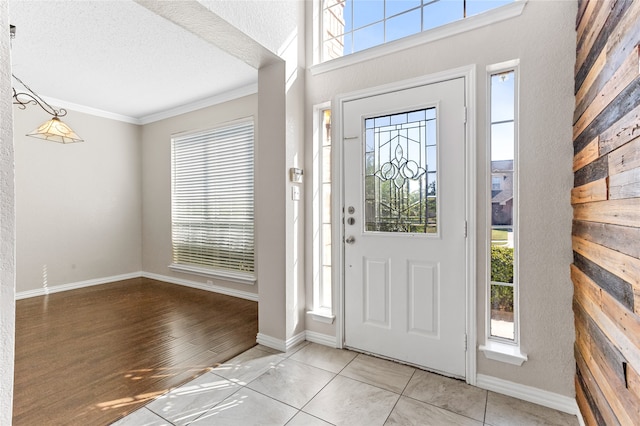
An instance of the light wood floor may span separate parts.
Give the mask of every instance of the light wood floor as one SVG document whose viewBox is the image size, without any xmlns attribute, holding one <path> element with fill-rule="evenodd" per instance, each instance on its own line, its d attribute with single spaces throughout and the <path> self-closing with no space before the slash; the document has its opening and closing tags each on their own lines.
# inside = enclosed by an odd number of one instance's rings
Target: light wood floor
<svg viewBox="0 0 640 426">
<path fill-rule="evenodd" d="M 143 278 L 139 278 L 92 287 L 21 300 L 16 303 L 16 352 L 13 425 L 107 425 L 175 386 L 179 385 L 255 345 L 257 330 L 257 303 L 232 297 Z"/>
</svg>

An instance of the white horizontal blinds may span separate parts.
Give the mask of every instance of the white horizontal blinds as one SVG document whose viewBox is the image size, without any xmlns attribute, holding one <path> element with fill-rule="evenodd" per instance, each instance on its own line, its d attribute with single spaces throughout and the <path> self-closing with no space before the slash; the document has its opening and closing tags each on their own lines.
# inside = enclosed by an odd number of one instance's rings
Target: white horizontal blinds
<svg viewBox="0 0 640 426">
<path fill-rule="evenodd" d="M 195 134 L 177 137 L 172 140 L 172 240 L 174 264 L 190 265 L 220 270 L 254 274 L 254 121 L 245 121 Z"/>
</svg>

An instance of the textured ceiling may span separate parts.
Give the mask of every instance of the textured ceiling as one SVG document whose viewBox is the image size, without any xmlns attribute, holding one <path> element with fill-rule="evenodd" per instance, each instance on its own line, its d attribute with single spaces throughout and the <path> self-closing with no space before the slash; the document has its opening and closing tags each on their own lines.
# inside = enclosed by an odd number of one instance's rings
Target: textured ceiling
<svg viewBox="0 0 640 426">
<path fill-rule="evenodd" d="M 304 8 L 304 3 L 299 0 L 241 0 L 198 0 L 202 5 L 232 24 L 271 51 L 280 54 L 285 44 L 297 31 L 297 13 Z M 240 2 L 243 7 L 237 7 Z"/>
<path fill-rule="evenodd" d="M 39 1 L 9 0 L 10 23 L 17 26 L 17 36 L 12 42 L 12 71 L 40 95 L 144 121 L 149 116 L 210 98 L 257 83 L 257 70 L 198 37 L 131 1 Z"/>
</svg>

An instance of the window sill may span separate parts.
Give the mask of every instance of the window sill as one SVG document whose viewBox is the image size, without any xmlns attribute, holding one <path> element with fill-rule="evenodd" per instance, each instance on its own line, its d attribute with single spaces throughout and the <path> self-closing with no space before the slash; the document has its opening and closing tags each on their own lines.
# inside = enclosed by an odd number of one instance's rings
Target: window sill
<svg viewBox="0 0 640 426">
<path fill-rule="evenodd" d="M 229 271 L 215 270 L 201 267 L 186 265 L 172 264 L 168 266 L 172 270 L 179 272 L 194 274 L 207 277 L 214 278 L 245 284 L 254 285 L 257 278 L 253 274 L 241 273 Z"/>
<path fill-rule="evenodd" d="M 320 322 L 328 324 L 332 324 L 335 319 L 335 315 L 333 315 L 330 309 L 326 308 L 321 308 L 306 312 L 311 316 L 314 321 Z"/>
<path fill-rule="evenodd" d="M 386 43 L 341 57 L 313 65 L 310 69 L 312 75 L 316 75 L 342 68 L 392 53 L 456 35 L 512 18 L 521 15 L 527 0 L 517 0 L 512 3 L 504 5 L 492 10 L 438 27 L 394 41 Z"/>
<path fill-rule="evenodd" d="M 488 340 L 485 345 L 480 345 L 479 350 L 484 352 L 485 356 L 489 359 L 514 365 L 520 366 L 528 359 L 527 355 L 520 352 L 520 346 Z"/>
</svg>

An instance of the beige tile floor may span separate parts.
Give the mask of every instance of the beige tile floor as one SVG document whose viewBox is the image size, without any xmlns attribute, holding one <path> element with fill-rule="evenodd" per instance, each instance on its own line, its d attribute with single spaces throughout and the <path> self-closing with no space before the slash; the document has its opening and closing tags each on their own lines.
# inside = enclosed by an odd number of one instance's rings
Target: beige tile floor
<svg viewBox="0 0 640 426">
<path fill-rule="evenodd" d="M 470 426 L 489 425 L 494 426 L 511 425 L 578 425 L 577 417 L 571 415 L 468 385 L 461 381 L 448 378 L 396 363 L 345 350 L 340 350 L 306 342 L 288 353 L 280 353 L 259 345 L 243 353 L 217 368 L 180 387 L 173 390 L 114 424 L 118 426 L 205 425 L 285 425 L 290 426 L 313 425 L 451 425 Z"/>
</svg>

